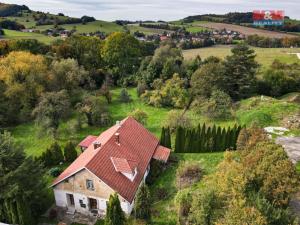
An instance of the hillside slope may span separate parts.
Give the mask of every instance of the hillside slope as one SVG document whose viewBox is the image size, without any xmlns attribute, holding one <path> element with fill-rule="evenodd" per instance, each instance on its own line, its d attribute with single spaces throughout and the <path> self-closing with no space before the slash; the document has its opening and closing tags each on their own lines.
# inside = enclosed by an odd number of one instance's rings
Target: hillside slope
<svg viewBox="0 0 300 225">
<path fill-rule="evenodd" d="M 25 10 L 29 10 L 29 8 L 27 6 L 23 5 L 10 4 L 0 3 L 0 17 L 4 17 L 18 14 L 20 11 Z"/>
</svg>

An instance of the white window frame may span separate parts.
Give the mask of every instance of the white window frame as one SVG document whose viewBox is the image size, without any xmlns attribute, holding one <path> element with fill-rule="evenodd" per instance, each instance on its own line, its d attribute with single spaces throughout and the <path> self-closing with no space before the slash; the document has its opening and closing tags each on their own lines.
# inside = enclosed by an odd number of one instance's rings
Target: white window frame
<svg viewBox="0 0 300 225">
<path fill-rule="evenodd" d="M 90 190 L 94 191 L 95 190 L 93 180 L 87 179 L 86 182 L 86 187 L 89 191 Z"/>
</svg>

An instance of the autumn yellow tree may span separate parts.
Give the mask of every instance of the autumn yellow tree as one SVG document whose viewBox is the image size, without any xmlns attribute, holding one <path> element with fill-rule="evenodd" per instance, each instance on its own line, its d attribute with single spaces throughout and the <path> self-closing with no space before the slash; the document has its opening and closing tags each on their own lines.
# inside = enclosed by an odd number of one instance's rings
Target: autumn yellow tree
<svg viewBox="0 0 300 225">
<path fill-rule="evenodd" d="M 46 62 L 43 56 L 39 55 L 35 55 L 28 52 L 23 52 L 13 52 L 9 53 L 6 57 L 0 59 L 0 80 L 6 85 L 5 95 L 9 100 L 11 104 L 18 108 L 18 110 L 24 114 L 30 115 L 30 111 L 35 105 L 39 97 L 44 90 L 47 79 L 47 67 Z"/>
</svg>

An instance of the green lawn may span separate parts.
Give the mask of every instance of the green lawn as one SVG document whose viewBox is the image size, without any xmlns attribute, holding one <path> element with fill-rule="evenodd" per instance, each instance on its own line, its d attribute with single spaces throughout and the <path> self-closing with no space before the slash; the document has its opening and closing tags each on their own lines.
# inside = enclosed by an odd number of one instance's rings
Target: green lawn
<svg viewBox="0 0 300 225">
<path fill-rule="evenodd" d="M 271 65 L 274 60 L 277 59 L 285 63 L 300 63 L 300 58 L 299 60 L 295 54 L 291 55 L 287 53 L 298 53 L 300 52 L 300 48 L 260 48 L 254 47 L 251 49 L 254 49 L 257 55 L 256 60 L 265 68 L 270 65 Z M 198 54 L 203 59 L 204 59 L 210 56 L 216 56 L 222 58 L 224 58 L 231 53 L 231 50 L 232 46 L 228 45 L 215 45 L 217 46 L 196 49 L 184 50 L 183 53 L 185 59 L 190 59 L 195 58 Z"/>
<path fill-rule="evenodd" d="M 21 32 L 21 31 L 10 30 L 4 29 L 5 34 L 3 37 L 3 39 L 37 39 L 37 40 L 42 42 L 48 44 L 57 39 L 58 38 L 52 37 L 50 37 L 42 34 L 34 33 Z"/>
</svg>

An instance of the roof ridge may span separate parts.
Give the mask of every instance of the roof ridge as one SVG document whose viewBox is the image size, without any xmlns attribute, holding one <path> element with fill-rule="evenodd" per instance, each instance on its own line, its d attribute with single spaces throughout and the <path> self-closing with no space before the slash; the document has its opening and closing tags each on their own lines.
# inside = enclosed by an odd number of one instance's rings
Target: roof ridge
<svg viewBox="0 0 300 225">
<path fill-rule="evenodd" d="M 109 142 L 119 130 L 122 126 L 117 125 L 119 124 L 115 124 L 115 125 L 110 128 L 112 128 L 116 126 L 119 126 L 116 130 L 116 131 L 111 134 L 111 135 L 103 145 L 100 141 L 101 145 L 97 150 L 97 151 L 85 165 L 86 166 L 88 166 L 89 163 L 93 161 L 93 160 L 99 153 L 101 149 L 102 148 L 103 148 L 105 144 L 109 143 Z M 121 119 L 121 124 L 119 125 L 121 125 L 130 117 L 128 117 L 124 118 L 122 121 Z M 99 138 L 103 132 L 98 136 Z M 104 131 L 105 132 L 108 130 Z"/>
</svg>

